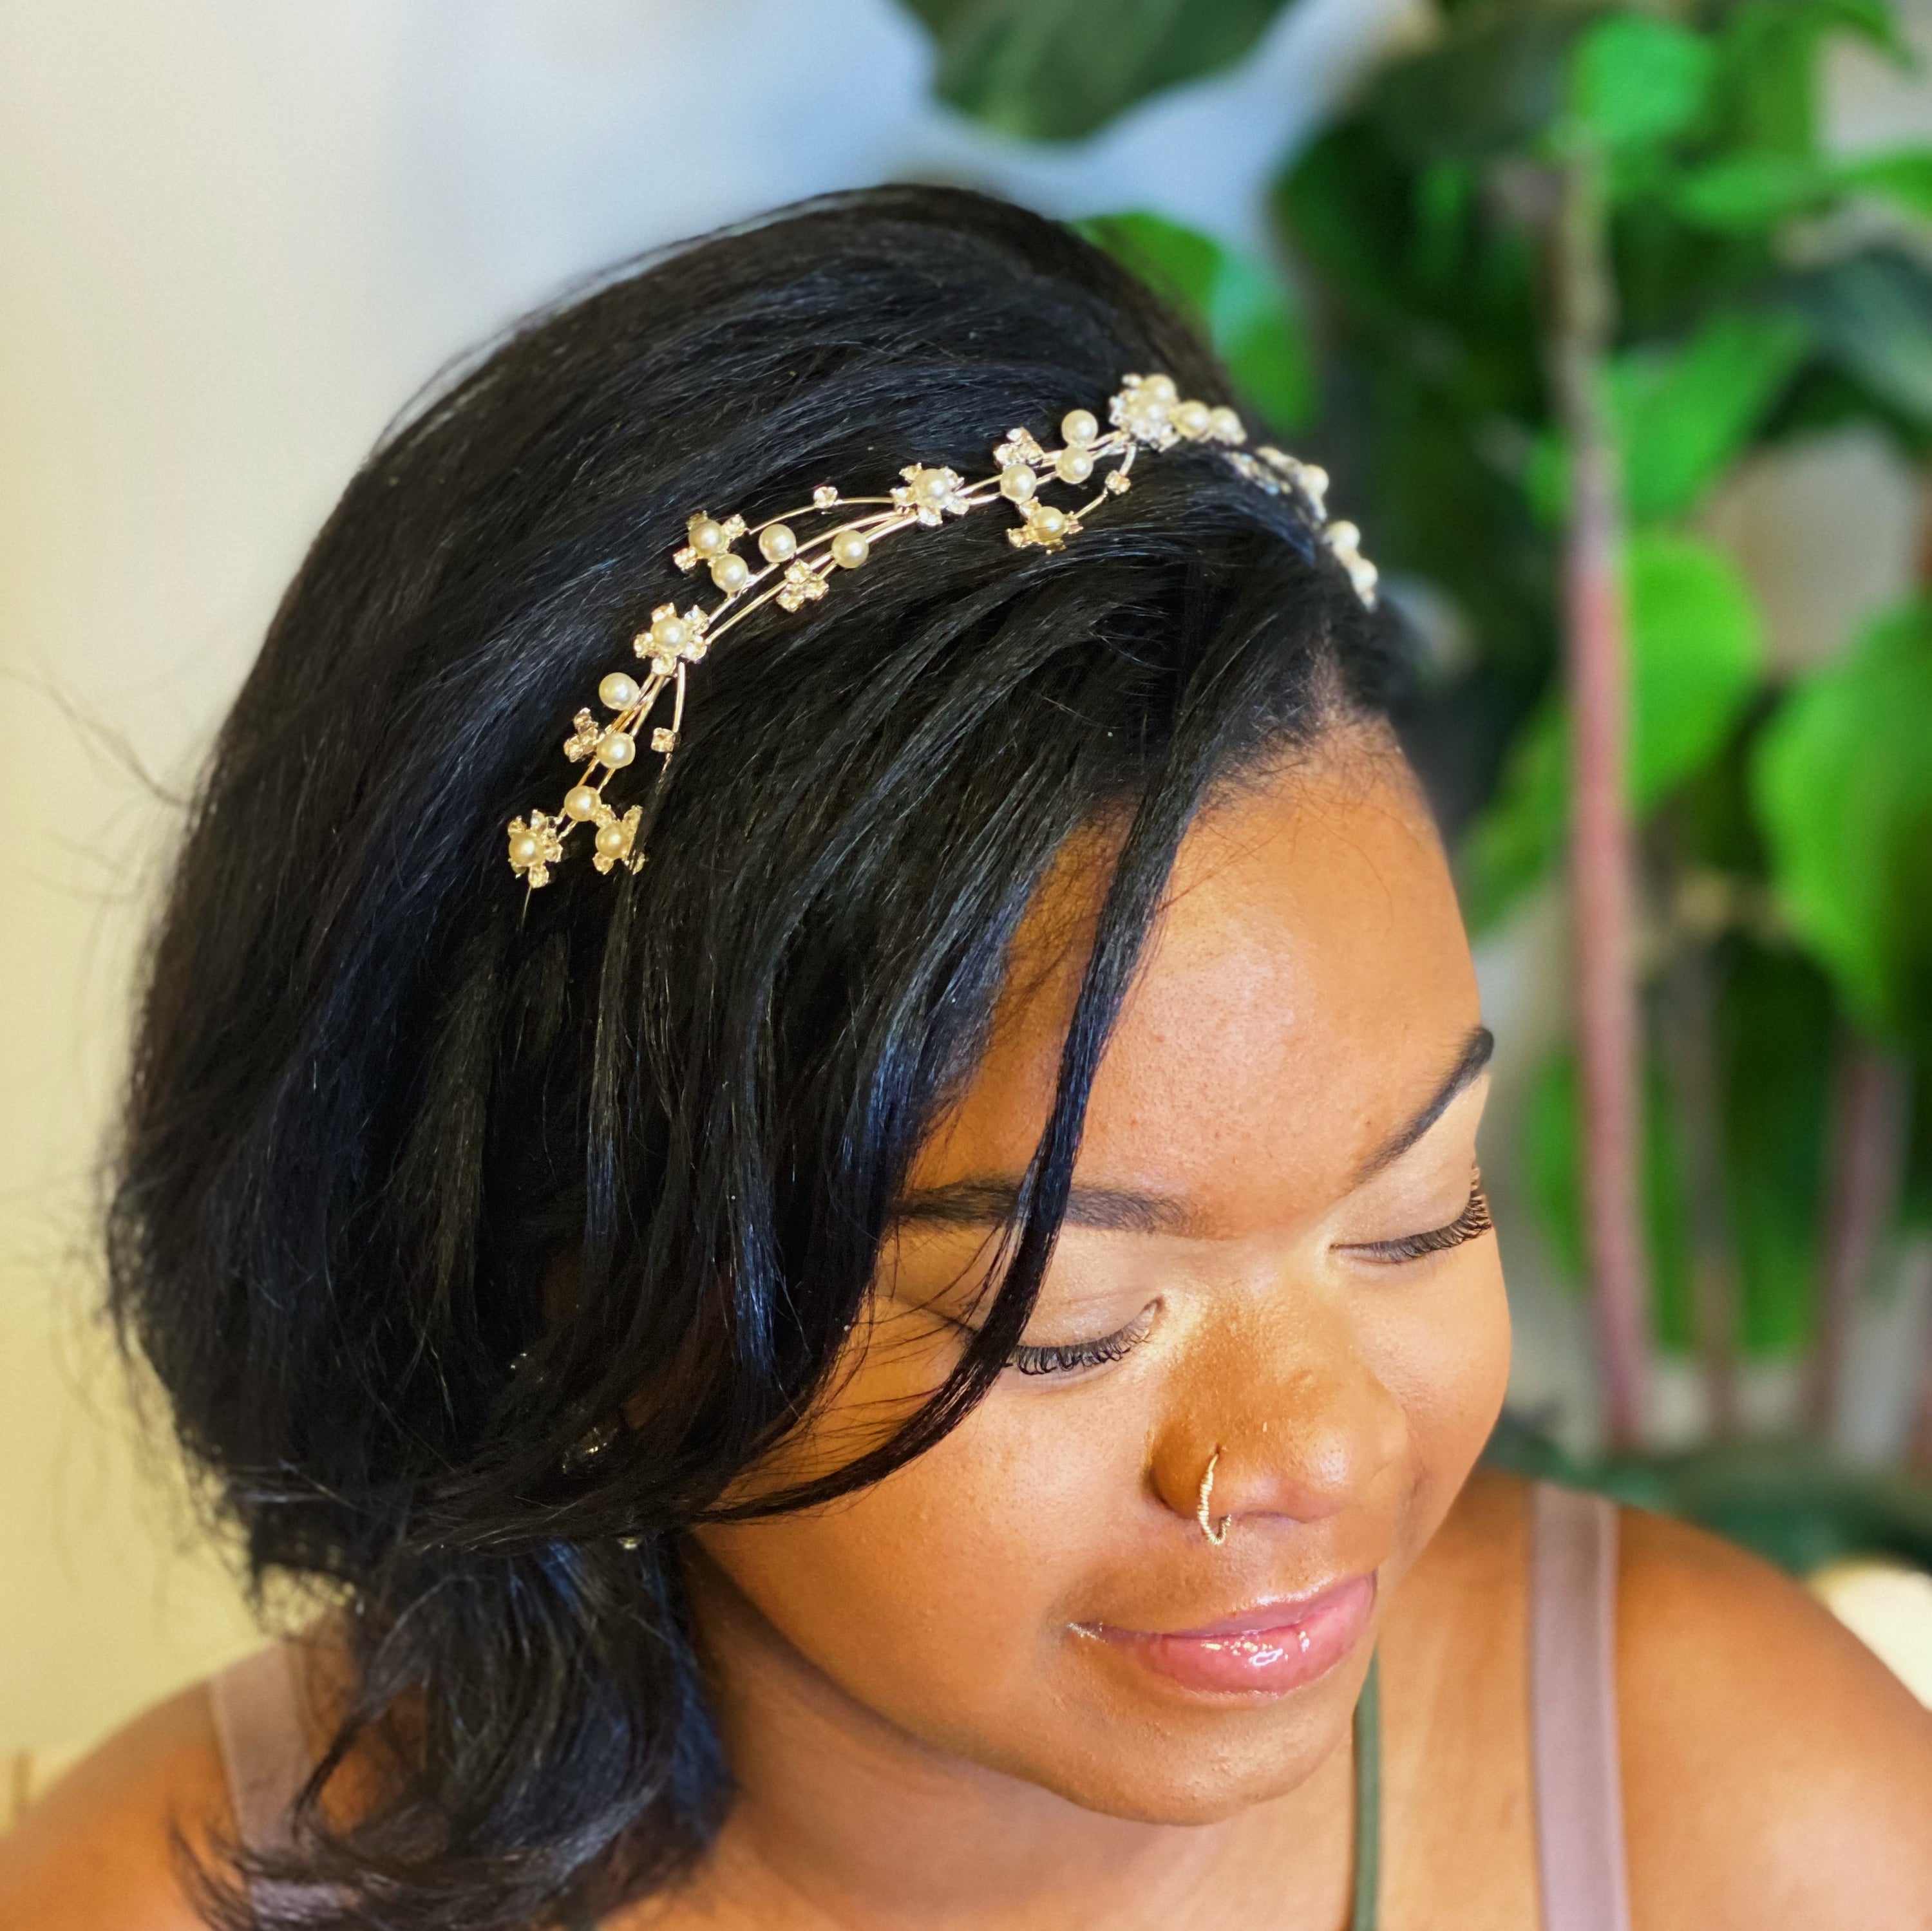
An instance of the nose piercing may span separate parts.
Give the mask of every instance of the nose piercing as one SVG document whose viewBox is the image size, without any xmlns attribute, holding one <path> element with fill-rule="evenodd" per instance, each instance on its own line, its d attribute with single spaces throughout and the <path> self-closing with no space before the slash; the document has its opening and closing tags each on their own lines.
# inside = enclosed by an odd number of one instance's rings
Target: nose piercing
<svg viewBox="0 0 1932 1931">
<path fill-rule="evenodd" d="M 1219 1546 L 1226 1543 L 1232 1523 L 1232 1516 L 1222 1516 L 1218 1529 L 1214 1524 L 1210 1512 L 1214 1478 L 1221 1450 L 1217 1445 L 1211 1454 L 1200 1483 L 1196 1515 L 1202 1532 L 1210 1544 Z"/>
</svg>

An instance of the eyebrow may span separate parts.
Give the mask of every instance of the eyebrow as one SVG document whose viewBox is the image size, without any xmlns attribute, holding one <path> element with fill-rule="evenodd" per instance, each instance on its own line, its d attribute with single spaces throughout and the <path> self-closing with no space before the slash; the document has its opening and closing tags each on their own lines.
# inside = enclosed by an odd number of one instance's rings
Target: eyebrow
<svg viewBox="0 0 1932 1931">
<path fill-rule="evenodd" d="M 1406 1125 L 1380 1144 L 1358 1168 L 1354 1184 L 1358 1186 L 1400 1158 L 1432 1129 L 1456 1099 L 1485 1070 L 1493 1054 L 1496 1040 L 1488 1027 L 1478 1024 L 1467 1036 L 1457 1061 L 1426 1105 Z"/>
<path fill-rule="evenodd" d="M 1198 1231 L 1197 1222 L 1184 1203 L 1174 1196 L 1124 1188 L 1076 1185 L 1070 1189 L 1061 1224 L 1105 1231 L 1147 1234 L 1184 1234 Z M 1018 1181 L 1003 1177 L 974 1177 L 906 1194 L 895 1209 L 894 1219 L 956 1225 L 1003 1225 L 1016 1216 L 1022 1192 Z"/>
<path fill-rule="evenodd" d="M 1206 1229 L 1184 1202 L 1176 1196 L 1127 1188 L 1076 1185 L 1070 1189 L 1062 1225 L 1110 1231 L 1205 1237 Z M 1022 1186 L 1017 1180 L 1004 1177 L 974 1177 L 905 1194 L 895 1208 L 893 1220 L 958 1226 L 1000 1225 L 1012 1221 L 1018 1208 Z M 1479 1024 L 1467 1038 L 1454 1066 L 1421 1110 L 1368 1156 L 1358 1171 L 1354 1184 L 1358 1185 L 1401 1157 L 1431 1129 L 1456 1097 L 1484 1071 L 1494 1050 L 1493 1035 Z"/>
</svg>

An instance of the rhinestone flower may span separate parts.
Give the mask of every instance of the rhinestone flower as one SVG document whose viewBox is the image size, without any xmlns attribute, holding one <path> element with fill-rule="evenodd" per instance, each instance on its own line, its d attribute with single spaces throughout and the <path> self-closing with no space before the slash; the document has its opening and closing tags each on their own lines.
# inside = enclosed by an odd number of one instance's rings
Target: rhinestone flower
<svg viewBox="0 0 1932 1931">
<path fill-rule="evenodd" d="M 548 883 L 550 865 L 561 860 L 562 849 L 560 821 L 533 811 L 527 823 L 520 817 L 512 821 L 508 827 L 508 857 L 514 874 L 525 879 L 532 888 L 539 888 Z"/>
<path fill-rule="evenodd" d="M 908 466 L 900 472 L 904 482 L 891 490 L 892 500 L 901 508 L 914 509 L 921 525 L 928 527 L 938 526 L 946 514 L 963 517 L 973 505 L 964 493 L 964 480 L 950 467 L 928 467 L 914 464 Z"/>
<path fill-rule="evenodd" d="M 1006 532 L 1013 547 L 1060 551 L 1099 506 L 1128 492 L 1137 456 L 1187 442 L 1224 460 L 1237 475 L 1272 496 L 1292 496 L 1365 606 L 1373 607 L 1377 575 L 1352 525 L 1326 516 L 1326 472 L 1270 445 L 1249 450 L 1245 428 L 1232 407 L 1183 397 L 1170 376 L 1128 373 L 1108 402 L 1106 430 L 1094 410 L 1074 406 L 1058 419 L 1063 446 L 1051 449 L 1026 427 L 1012 428 L 993 451 L 994 470 L 968 479 L 946 465 L 910 463 L 886 494 L 848 497 L 830 482 L 812 488 L 808 504 L 765 517 L 756 525 L 755 555 L 741 555 L 734 546 L 753 532 L 743 515 L 693 514 L 671 560 L 687 576 L 703 568 L 716 595 L 708 604 L 659 604 L 633 640 L 635 655 L 649 667 L 648 680 L 610 670 L 598 687 L 608 721 L 586 709 L 577 712 L 565 749 L 571 761 L 588 766 L 571 785 L 558 817 L 535 811 L 508 826 L 511 867 L 532 889 L 545 885 L 574 826 L 589 826 L 598 871 L 638 870 L 645 857 L 636 847 L 643 811 L 634 805 L 621 817 L 604 801 L 603 785 L 634 764 L 646 746 L 669 763 L 680 742 L 689 670 L 730 628 L 771 604 L 790 613 L 826 597 L 833 583 L 864 568 L 878 540 L 1003 504 L 1018 520 Z M 653 719 L 660 703 L 669 707 L 668 721 Z"/>
</svg>

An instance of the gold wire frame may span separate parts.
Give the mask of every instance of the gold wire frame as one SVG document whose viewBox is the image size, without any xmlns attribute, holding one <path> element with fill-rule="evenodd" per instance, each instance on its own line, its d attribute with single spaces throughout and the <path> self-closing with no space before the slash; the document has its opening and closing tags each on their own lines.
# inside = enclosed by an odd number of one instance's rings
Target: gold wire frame
<svg viewBox="0 0 1932 1931">
<path fill-rule="evenodd" d="M 712 604 L 659 604 L 632 643 L 644 676 L 614 670 L 598 685 L 607 718 L 586 706 L 576 713 L 564 754 L 584 768 L 555 815 L 536 811 L 508 825 L 509 864 L 532 889 L 545 886 L 578 825 L 592 827 L 593 864 L 601 873 L 639 870 L 646 855 L 637 845 L 643 810 L 634 804 L 621 814 L 604 797 L 610 781 L 638 760 L 643 733 L 669 690 L 670 718 L 652 727 L 646 743 L 667 769 L 682 730 L 688 672 L 724 635 L 768 604 L 794 613 L 824 597 L 838 575 L 862 569 L 877 542 L 910 528 L 932 528 L 1004 499 L 1019 517 L 1006 534 L 1016 547 L 1060 550 L 1108 500 L 1130 490 L 1136 455 L 1189 442 L 1216 445 L 1238 475 L 1271 494 L 1293 493 L 1304 503 L 1320 540 L 1346 571 L 1361 601 L 1374 607 L 1377 571 L 1361 553 L 1354 525 L 1326 519 L 1327 473 L 1270 445 L 1248 451 L 1246 430 L 1235 410 L 1180 397 L 1171 377 L 1128 374 L 1108 404 L 1107 426 L 1078 408 L 1061 418 L 1060 447 L 1046 448 L 1028 430 L 1013 429 L 992 451 L 994 471 L 969 482 L 946 466 L 908 465 L 888 494 L 846 496 L 830 483 L 814 490 L 810 502 L 751 523 L 741 515 L 694 514 L 671 561 L 686 576 L 703 568 L 719 596 Z M 1091 484 L 1091 497 L 1069 508 L 1046 499 L 1042 488 L 1083 489 Z M 839 518 L 802 537 L 794 526 L 830 517 Z M 757 559 L 740 555 L 736 545 L 748 539 Z"/>
</svg>

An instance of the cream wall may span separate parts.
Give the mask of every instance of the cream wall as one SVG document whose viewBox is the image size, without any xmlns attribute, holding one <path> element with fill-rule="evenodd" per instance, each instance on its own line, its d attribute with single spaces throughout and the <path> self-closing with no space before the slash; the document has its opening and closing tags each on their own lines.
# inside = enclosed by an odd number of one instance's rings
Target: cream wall
<svg viewBox="0 0 1932 1931">
<path fill-rule="evenodd" d="M 887 0 L 345 0 L 307 6 L 218 0 L 0 0 L 0 811 L 6 876 L 0 922 L 0 1749 L 80 1739 L 249 1643 L 251 1628 L 224 1567 L 195 1541 L 165 1446 L 139 1437 L 92 1318 L 92 1171 L 116 1076 L 131 961 L 181 793 L 305 540 L 384 421 L 440 362 L 573 277 L 632 250 L 830 186 L 940 172 L 985 181 L 1059 212 L 1148 204 L 1238 237 L 1258 232 L 1256 191 L 1268 163 L 1412 0 L 1307 0 L 1244 72 L 1144 110 L 1098 146 L 1067 157 L 1011 154 L 926 106 L 925 43 Z"/>
</svg>

